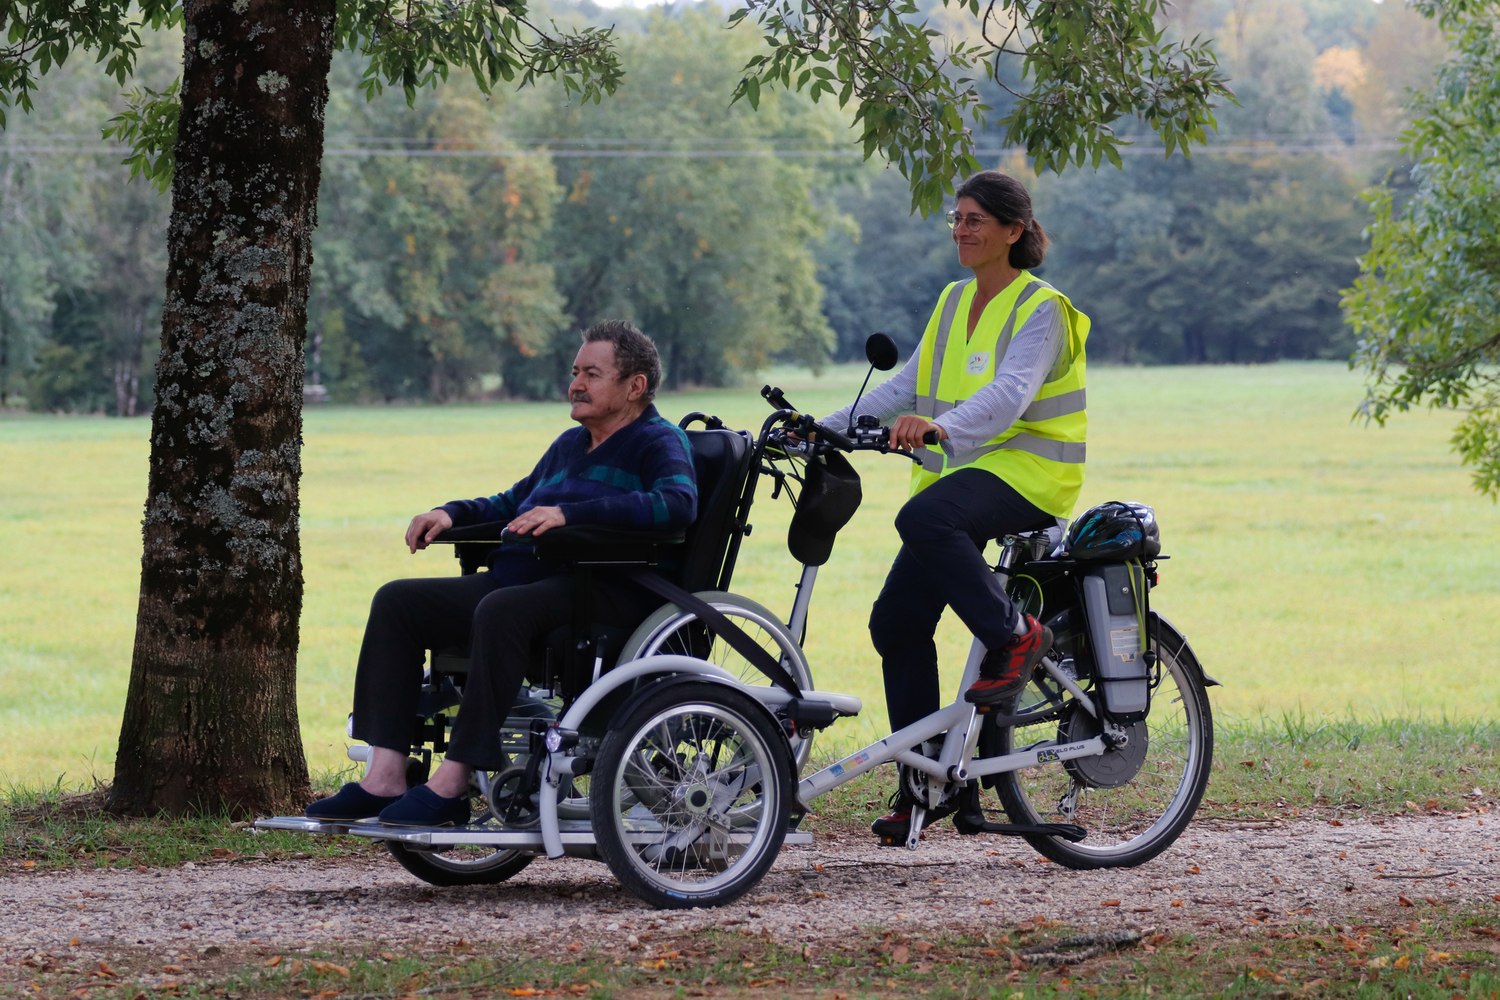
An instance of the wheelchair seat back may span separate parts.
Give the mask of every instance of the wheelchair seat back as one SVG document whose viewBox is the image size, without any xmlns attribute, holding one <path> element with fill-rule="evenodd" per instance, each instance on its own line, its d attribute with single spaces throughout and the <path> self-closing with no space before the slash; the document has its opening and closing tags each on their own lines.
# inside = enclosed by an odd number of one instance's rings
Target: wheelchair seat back
<svg viewBox="0 0 1500 1000">
<path fill-rule="evenodd" d="M 732 574 L 735 542 L 742 530 L 742 500 L 753 452 L 748 438 L 744 433 L 723 429 L 687 430 L 698 488 L 697 516 L 672 554 L 674 566 L 657 568 L 661 574 L 691 592 L 727 588 Z M 624 626 L 589 620 L 585 625 L 566 626 L 552 631 L 545 638 L 538 661 L 545 663 L 544 671 L 550 678 L 563 677 L 571 681 L 563 685 L 566 696 L 576 696 L 587 683 L 578 683 L 580 672 L 592 679 L 595 660 L 606 669 L 616 663 L 624 651 L 622 647 L 639 622 Z M 582 643 L 587 643 L 590 661 L 586 672 L 576 660 Z"/>
<path fill-rule="evenodd" d="M 687 430 L 693 456 L 698 486 L 698 511 L 684 541 L 681 562 L 676 581 L 688 590 L 727 589 L 732 575 L 731 543 L 743 528 L 740 522 L 743 493 L 751 465 L 752 446 L 746 433 L 724 429 Z"/>
</svg>

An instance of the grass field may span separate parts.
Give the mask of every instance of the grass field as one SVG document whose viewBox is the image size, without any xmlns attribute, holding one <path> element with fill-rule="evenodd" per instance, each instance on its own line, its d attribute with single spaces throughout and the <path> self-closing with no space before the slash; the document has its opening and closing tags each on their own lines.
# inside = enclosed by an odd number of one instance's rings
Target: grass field
<svg viewBox="0 0 1500 1000">
<path fill-rule="evenodd" d="M 1298 725 L 1401 718 L 1481 724 L 1500 716 L 1500 677 L 1492 667 L 1500 630 L 1500 519 L 1493 504 L 1475 496 L 1446 443 L 1453 416 L 1415 412 L 1380 430 L 1349 420 L 1361 392 L 1358 376 L 1333 363 L 1157 369 L 1095 368 L 1090 384 L 1090 463 L 1084 505 L 1113 498 L 1146 500 L 1157 508 L 1168 554 L 1153 604 L 1189 635 L 1204 665 L 1224 686 L 1214 690 L 1214 707 L 1224 721 L 1297 720 Z M 81 786 L 110 776 L 131 653 L 147 456 L 147 422 L 83 418 L 0 416 L 0 787 Z M 302 529 L 306 581 L 299 688 L 301 720 L 312 767 L 324 771 L 340 766 L 353 665 L 370 593 L 387 578 L 456 572 L 443 550 L 409 556 L 399 540 L 410 515 L 449 498 L 493 492 L 523 474 L 567 418 L 561 404 L 506 404 L 438 408 L 318 409 L 306 416 Z M 864 623 L 896 543 L 890 521 L 905 494 L 906 462 L 861 455 L 866 501 L 820 575 L 807 651 L 820 687 L 860 694 L 867 711 L 838 731 L 850 745 L 876 736 L 885 711 Z M 779 611 L 790 606 L 794 567 L 783 546 L 787 512 L 767 497 L 758 508 L 734 588 Z M 667 416 L 703 409 L 746 427 L 766 413 L 755 383 L 737 391 L 675 394 L 660 401 Z M 774 378 L 801 407 L 822 413 L 847 400 L 863 373 L 846 367 L 822 376 L 777 372 Z M 960 660 L 964 639 L 952 624 L 943 635 L 946 660 Z"/>
</svg>

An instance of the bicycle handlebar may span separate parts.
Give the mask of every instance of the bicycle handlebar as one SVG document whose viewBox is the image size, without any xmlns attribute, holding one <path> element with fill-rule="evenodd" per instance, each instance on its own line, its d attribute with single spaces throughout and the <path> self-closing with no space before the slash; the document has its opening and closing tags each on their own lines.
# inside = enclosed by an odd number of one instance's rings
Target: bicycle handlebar
<svg viewBox="0 0 1500 1000">
<path fill-rule="evenodd" d="M 881 453 L 898 454 L 920 464 L 920 458 L 907 451 L 894 449 L 890 446 L 889 427 L 875 424 L 872 417 L 861 417 L 857 425 L 845 432 L 820 423 L 810 415 L 800 412 L 788 401 L 780 388 L 767 385 L 761 389 L 761 395 L 778 411 L 768 419 L 768 424 L 780 420 L 785 431 L 794 434 L 808 449 L 829 448 L 845 452 L 862 451 L 877 451 Z M 924 443 L 937 444 L 936 431 L 929 431 L 924 437 Z"/>
</svg>

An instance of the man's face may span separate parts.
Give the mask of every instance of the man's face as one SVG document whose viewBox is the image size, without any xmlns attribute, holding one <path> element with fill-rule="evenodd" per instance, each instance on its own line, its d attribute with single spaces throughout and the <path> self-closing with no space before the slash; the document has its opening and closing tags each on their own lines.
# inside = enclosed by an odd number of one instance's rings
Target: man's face
<svg viewBox="0 0 1500 1000">
<path fill-rule="evenodd" d="M 586 426 L 606 426 L 627 415 L 633 415 L 644 390 L 644 375 L 623 379 L 617 366 L 613 344 L 604 341 L 586 342 L 580 349 L 572 368 L 572 379 L 568 390 L 572 419 Z"/>
</svg>

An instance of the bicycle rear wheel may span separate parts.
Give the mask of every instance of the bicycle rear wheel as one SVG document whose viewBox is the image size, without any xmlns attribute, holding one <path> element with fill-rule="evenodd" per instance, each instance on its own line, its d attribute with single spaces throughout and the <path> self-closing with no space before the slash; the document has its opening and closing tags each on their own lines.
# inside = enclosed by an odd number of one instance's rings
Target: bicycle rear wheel
<svg viewBox="0 0 1500 1000">
<path fill-rule="evenodd" d="M 1130 742 L 1099 757 L 1022 769 L 999 776 L 996 790 L 1004 810 L 1015 823 L 1069 823 L 1085 827 L 1088 837 L 1076 843 L 1054 836 L 1030 835 L 1024 837 L 1039 853 L 1069 868 L 1082 869 L 1136 866 L 1155 857 L 1174 842 L 1194 816 L 1208 782 L 1213 746 L 1212 717 L 1202 673 L 1184 638 L 1166 622 L 1153 617 L 1161 683 L 1153 691 L 1148 718 L 1127 728 Z M 1001 735 L 1004 753 L 1053 737 L 1069 741 L 1097 734 L 1097 723 L 1075 704 L 1064 709 L 1061 721 L 1004 730 Z M 1017 699 L 1022 711 L 1042 695 L 1035 683 Z"/>
</svg>

